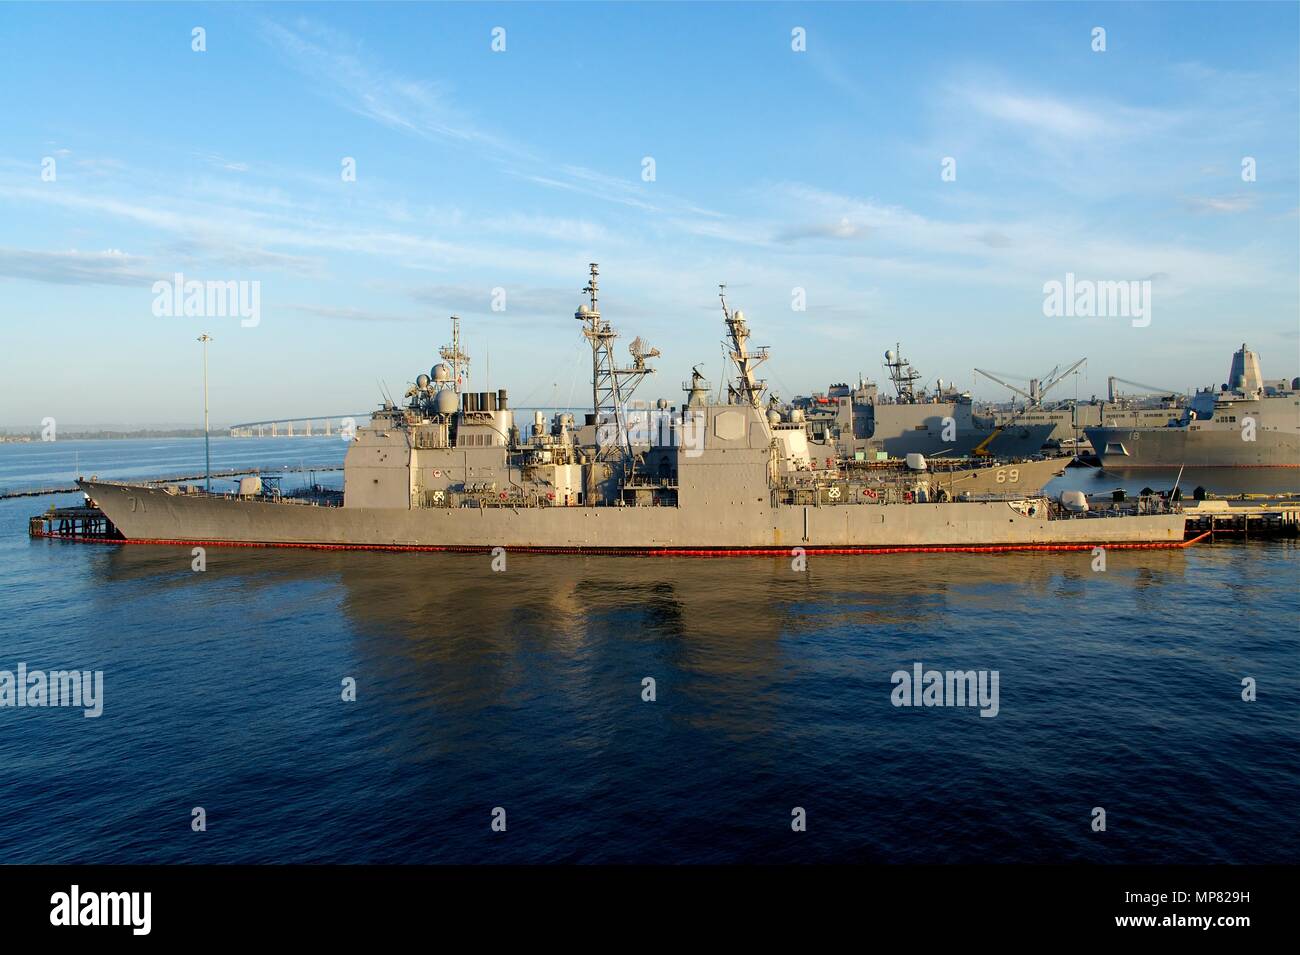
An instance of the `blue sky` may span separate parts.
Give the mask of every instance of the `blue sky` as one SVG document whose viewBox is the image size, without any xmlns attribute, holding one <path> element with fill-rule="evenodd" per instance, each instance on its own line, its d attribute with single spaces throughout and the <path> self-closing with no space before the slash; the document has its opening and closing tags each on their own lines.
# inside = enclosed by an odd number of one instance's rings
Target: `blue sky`
<svg viewBox="0 0 1300 955">
<path fill-rule="evenodd" d="M 1300 374 L 1300 28 L 1295 4 L 579 4 L 0 5 L 0 324 L 0 424 L 193 421 L 199 415 L 197 334 L 210 332 L 214 421 L 353 412 L 374 406 L 381 380 L 394 392 L 435 361 L 452 312 L 461 314 L 478 386 L 508 387 L 517 405 L 580 402 L 591 362 L 572 317 L 590 260 L 602 265 L 602 306 L 629 340 L 639 334 L 661 349 L 660 372 L 638 396 L 672 396 L 697 362 L 716 381 L 722 369 L 717 284 L 748 314 L 756 342 L 773 346 L 768 379 L 783 398 L 858 376 L 881 377 L 881 353 L 897 340 L 925 376 L 972 385 L 972 366 L 1031 376 L 1088 355 L 1081 394 L 1103 393 L 1107 374 L 1181 388 L 1224 380 L 1231 351 L 1244 340 L 1261 352 L 1266 377 Z M 1152 280 L 1152 321 L 1043 317 L 1043 284 L 1069 273 L 1095 281 Z M 188 279 L 260 282 L 261 321 L 153 315 L 153 283 L 178 271 Z M 807 51 L 791 50 L 792 28 L 806 29 Z M 1242 181 L 1242 157 L 1255 158 L 1257 181 Z M 356 159 L 356 182 L 342 181 L 342 158 Z M 193 27 L 206 30 L 206 52 L 191 50 Z M 491 50 L 493 27 L 505 28 L 506 51 Z M 1106 52 L 1091 49 L 1095 26 L 1106 28 Z M 956 180 L 941 180 L 943 157 L 956 159 Z M 975 393 L 1001 399 L 1006 392 L 981 380 Z M 792 289 L 805 289 L 807 311 L 792 309 Z M 505 311 L 492 311 L 493 288 L 506 290 Z M 654 157 L 655 180 L 643 181 L 643 158 Z M 45 158 L 55 159 L 56 180 L 41 179 Z"/>
</svg>

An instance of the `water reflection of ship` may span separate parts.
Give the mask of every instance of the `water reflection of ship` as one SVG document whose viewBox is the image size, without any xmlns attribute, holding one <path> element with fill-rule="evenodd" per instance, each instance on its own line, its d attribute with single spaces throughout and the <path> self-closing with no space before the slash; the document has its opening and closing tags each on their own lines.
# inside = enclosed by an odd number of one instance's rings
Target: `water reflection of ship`
<svg viewBox="0 0 1300 955">
<path fill-rule="evenodd" d="M 673 653 L 676 666 L 718 675 L 770 670 L 789 652 L 788 637 L 845 626 L 869 634 L 902 634 L 942 625 L 953 615 L 1004 607 L 1008 591 L 1048 592 L 1093 578 L 1090 552 L 1010 555 L 995 561 L 972 561 L 959 555 L 893 555 L 872 561 L 870 575 L 861 574 L 861 559 L 810 555 L 804 569 L 795 571 L 790 558 L 747 561 L 741 574 L 733 561 L 666 558 L 650 561 L 577 556 L 510 555 L 503 571 L 493 572 L 491 554 L 316 553 L 291 550 L 210 552 L 207 574 L 190 573 L 188 548 L 130 546 L 101 550 L 89 570 L 108 584 L 141 583 L 152 593 L 203 588 L 209 599 L 222 599 L 207 587 L 227 588 L 252 604 L 264 598 L 293 603 L 295 586 L 304 602 L 336 607 L 347 618 L 365 655 L 401 661 L 491 669 L 507 655 L 547 652 L 578 656 L 594 650 L 598 631 L 617 631 L 640 650 L 621 652 L 608 663 L 617 667 L 646 653 Z M 1186 571 L 1187 551 L 1112 552 L 1110 568 L 1121 573 L 1130 566 L 1141 580 L 1153 584 Z M 117 592 L 107 585 L 96 590 L 106 596 Z"/>
</svg>

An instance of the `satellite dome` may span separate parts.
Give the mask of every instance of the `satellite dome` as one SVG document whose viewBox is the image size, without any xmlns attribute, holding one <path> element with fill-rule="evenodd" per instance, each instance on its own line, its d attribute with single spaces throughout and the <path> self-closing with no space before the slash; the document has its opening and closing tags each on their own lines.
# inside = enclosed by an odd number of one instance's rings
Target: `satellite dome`
<svg viewBox="0 0 1300 955">
<path fill-rule="evenodd" d="M 738 322 L 742 322 L 746 319 L 743 311 L 738 309 L 733 314 L 733 318 Z"/>
<path fill-rule="evenodd" d="M 423 389 L 427 387 L 430 381 L 429 375 L 421 374 L 416 378 L 416 384 L 418 388 Z"/>
<path fill-rule="evenodd" d="M 446 382 L 451 380 L 451 369 L 446 363 L 438 363 L 431 370 L 432 378 L 434 382 Z"/>
<path fill-rule="evenodd" d="M 895 361 L 895 355 L 893 350 L 887 350 L 884 357 L 886 361 L 891 363 Z"/>
<path fill-rule="evenodd" d="M 449 389 L 443 389 L 437 393 L 435 400 L 435 409 L 438 414 L 447 415 L 454 414 L 458 408 L 458 398 L 455 392 Z"/>
</svg>

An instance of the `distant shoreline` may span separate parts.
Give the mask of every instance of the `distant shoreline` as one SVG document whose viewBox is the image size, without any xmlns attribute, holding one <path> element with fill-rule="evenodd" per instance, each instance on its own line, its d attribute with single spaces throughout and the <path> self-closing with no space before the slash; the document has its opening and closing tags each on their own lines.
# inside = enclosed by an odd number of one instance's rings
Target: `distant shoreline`
<svg viewBox="0 0 1300 955">
<path fill-rule="evenodd" d="M 80 431 L 68 431 L 58 433 L 57 440 L 146 439 L 204 437 L 203 429 L 166 429 L 162 430 L 142 429 L 129 431 L 120 430 Z M 40 430 L 31 432 L 0 432 L 0 443 L 29 443 L 42 441 Z M 225 436 L 226 429 L 213 429 L 211 433 L 214 437 Z"/>
</svg>

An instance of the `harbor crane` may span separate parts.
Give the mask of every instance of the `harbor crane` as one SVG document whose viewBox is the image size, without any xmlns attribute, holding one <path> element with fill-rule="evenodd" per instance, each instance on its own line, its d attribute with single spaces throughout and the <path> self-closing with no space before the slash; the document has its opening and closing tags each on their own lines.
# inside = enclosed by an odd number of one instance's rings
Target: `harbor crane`
<svg viewBox="0 0 1300 955">
<path fill-rule="evenodd" d="M 1026 391 L 1006 381 L 989 371 L 977 368 L 974 371 L 1024 397 L 1030 406 L 1039 408 L 1047 392 L 1053 388 L 1087 361 L 1086 357 L 1078 360 L 1063 371 L 1059 371 L 1059 365 L 1041 379 L 1035 378 L 1028 379 L 1030 390 Z"/>
<path fill-rule="evenodd" d="M 1142 389 L 1148 393 L 1166 396 L 1171 398 L 1181 393 L 1178 389 L 1169 389 L 1120 378 L 1111 375 L 1108 379 L 1108 401 L 1115 404 L 1121 400 L 1121 396 L 1116 384 L 1123 384 Z"/>
<path fill-rule="evenodd" d="M 1009 419 L 994 428 L 992 432 L 972 450 L 972 454 L 979 457 L 990 456 L 989 446 L 1006 428 L 1011 426 L 1024 414 L 1033 409 L 1040 408 L 1047 393 L 1086 362 L 1086 357 L 1078 360 L 1063 371 L 1059 371 L 1059 365 L 1054 368 L 1042 379 L 1033 378 L 1029 379 L 1029 390 L 1026 391 L 1005 381 L 991 372 L 977 368 L 973 369 L 978 373 L 1022 396 L 1027 400 L 1024 407 L 1017 411 L 1013 409 L 1013 413 Z"/>
</svg>

